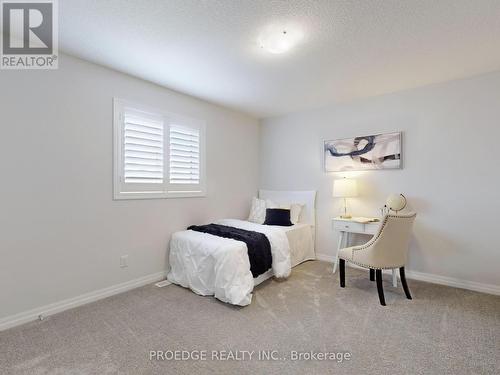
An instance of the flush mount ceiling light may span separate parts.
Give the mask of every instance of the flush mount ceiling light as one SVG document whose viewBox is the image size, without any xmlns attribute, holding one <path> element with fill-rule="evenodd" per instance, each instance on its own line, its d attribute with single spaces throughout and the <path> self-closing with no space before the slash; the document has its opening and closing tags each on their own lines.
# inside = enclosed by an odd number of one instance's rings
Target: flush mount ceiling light
<svg viewBox="0 0 500 375">
<path fill-rule="evenodd" d="M 298 28 L 289 26 L 277 26 L 273 25 L 263 30 L 259 37 L 258 41 L 261 48 L 273 54 L 281 54 L 291 49 L 301 41 L 303 37 L 303 33 Z"/>
</svg>

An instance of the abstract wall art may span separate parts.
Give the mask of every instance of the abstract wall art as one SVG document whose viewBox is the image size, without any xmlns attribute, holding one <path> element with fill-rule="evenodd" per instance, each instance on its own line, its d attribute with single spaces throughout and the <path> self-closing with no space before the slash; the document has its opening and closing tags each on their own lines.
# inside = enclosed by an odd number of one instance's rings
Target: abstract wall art
<svg viewBox="0 0 500 375">
<path fill-rule="evenodd" d="M 355 171 L 382 169 L 397 169 L 402 167 L 401 159 L 402 155 L 402 136 L 401 132 L 396 132 L 392 133 L 379 134 L 327 141 L 324 141 L 324 160 L 326 172 Z"/>
</svg>

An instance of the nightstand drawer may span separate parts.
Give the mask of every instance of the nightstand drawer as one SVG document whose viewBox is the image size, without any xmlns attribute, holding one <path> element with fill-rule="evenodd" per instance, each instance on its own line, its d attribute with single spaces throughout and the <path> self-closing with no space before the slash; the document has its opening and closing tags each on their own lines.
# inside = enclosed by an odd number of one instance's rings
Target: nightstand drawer
<svg viewBox="0 0 500 375">
<path fill-rule="evenodd" d="M 334 220 L 333 228 L 336 230 L 341 231 L 353 232 L 360 233 L 364 233 L 365 231 L 365 224 L 348 221 L 349 222 L 338 220 Z"/>
</svg>

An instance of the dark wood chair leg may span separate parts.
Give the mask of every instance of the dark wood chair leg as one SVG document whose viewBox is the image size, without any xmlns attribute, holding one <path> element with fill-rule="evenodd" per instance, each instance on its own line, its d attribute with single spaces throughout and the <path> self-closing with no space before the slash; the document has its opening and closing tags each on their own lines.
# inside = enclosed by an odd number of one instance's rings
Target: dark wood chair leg
<svg viewBox="0 0 500 375">
<path fill-rule="evenodd" d="M 399 272 L 400 270 L 400 276 L 402 285 L 407 298 L 411 300 L 412 298 L 407 284 L 405 276 L 405 272 L 404 267 L 400 267 Z"/>
<path fill-rule="evenodd" d="M 383 289 L 382 282 L 382 270 L 378 269 L 376 271 L 376 281 L 377 287 L 380 303 L 382 306 L 386 306 Z"/>
<path fill-rule="evenodd" d="M 375 281 L 375 270 L 373 269 L 368 270 L 370 271 L 370 281 Z"/>
<path fill-rule="evenodd" d="M 344 288 L 345 286 L 345 260 L 343 259 L 339 259 L 339 263 L 340 281 L 340 287 Z"/>
</svg>

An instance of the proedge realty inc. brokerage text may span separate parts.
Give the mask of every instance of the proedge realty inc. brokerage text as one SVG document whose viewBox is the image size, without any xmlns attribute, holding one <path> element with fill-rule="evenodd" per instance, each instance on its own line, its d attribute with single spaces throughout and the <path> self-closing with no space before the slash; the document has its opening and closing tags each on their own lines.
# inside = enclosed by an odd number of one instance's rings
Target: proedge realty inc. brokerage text
<svg viewBox="0 0 500 375">
<path fill-rule="evenodd" d="M 351 360 L 352 355 L 350 352 L 334 352 L 296 351 L 292 350 L 288 352 L 282 352 L 275 350 L 261 350 L 257 351 L 239 350 L 149 350 L 149 359 L 153 361 L 249 361 L 255 360 L 262 361 L 328 361 L 340 363 Z"/>
</svg>

